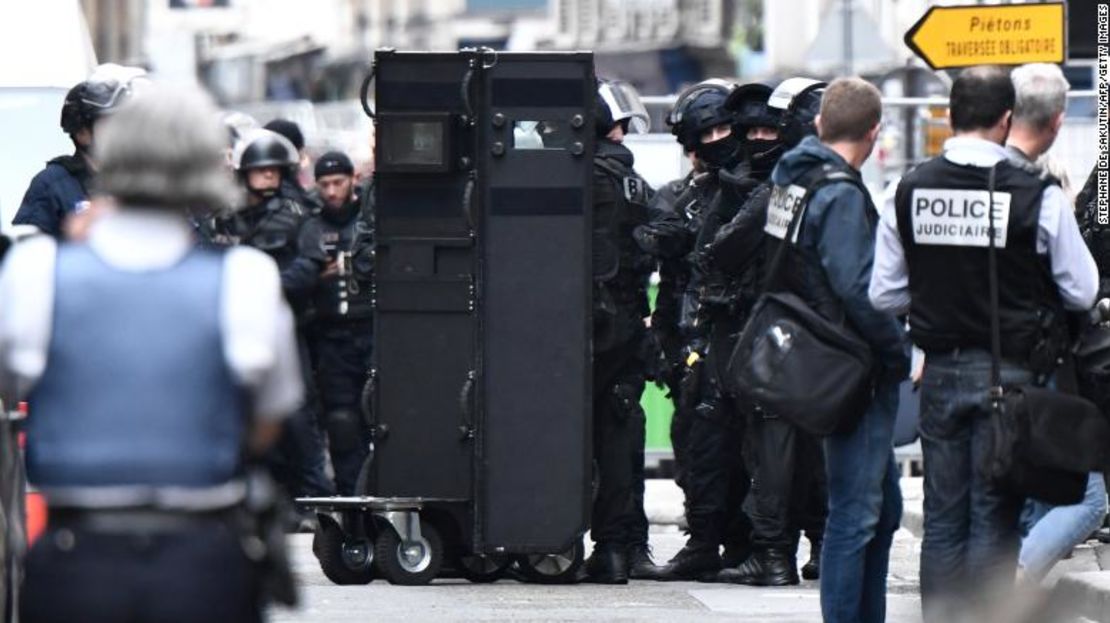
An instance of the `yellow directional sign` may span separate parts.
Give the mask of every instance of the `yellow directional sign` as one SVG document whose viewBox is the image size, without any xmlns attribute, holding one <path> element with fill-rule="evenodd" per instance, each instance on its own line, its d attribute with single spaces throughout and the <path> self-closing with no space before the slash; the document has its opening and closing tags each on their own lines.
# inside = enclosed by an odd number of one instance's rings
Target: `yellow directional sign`
<svg viewBox="0 0 1110 623">
<path fill-rule="evenodd" d="M 1010 5 L 966 6 L 933 6 L 925 14 L 905 35 L 904 42 L 933 69 L 953 68 L 984 64 L 1014 65 L 1035 62 L 1062 63 L 1066 60 L 1066 4 L 1060 2 Z"/>
</svg>

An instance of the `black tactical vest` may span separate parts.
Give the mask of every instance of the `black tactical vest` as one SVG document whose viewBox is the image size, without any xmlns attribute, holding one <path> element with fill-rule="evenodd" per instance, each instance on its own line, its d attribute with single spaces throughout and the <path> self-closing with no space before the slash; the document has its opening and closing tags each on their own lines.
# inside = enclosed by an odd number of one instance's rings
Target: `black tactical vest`
<svg viewBox="0 0 1110 623">
<path fill-rule="evenodd" d="M 366 320 L 372 317 L 374 245 L 373 221 L 357 204 L 347 206 L 351 211 L 348 219 L 337 221 L 322 213 L 315 217 L 319 222 L 324 248 L 330 261 L 338 261 L 341 274 L 322 279 L 316 293 L 315 308 L 320 322 L 332 322 Z"/>
<path fill-rule="evenodd" d="M 280 268 L 298 255 L 298 237 L 301 226 L 306 217 L 300 205 L 293 201 L 279 197 L 273 197 L 259 206 L 247 207 L 219 220 L 216 225 L 216 241 L 221 244 L 242 244 L 262 250 L 273 257 Z"/>
<path fill-rule="evenodd" d="M 898 187 L 895 200 L 898 227 L 908 268 L 911 299 L 910 334 L 912 341 L 927 352 L 972 347 L 990 349 L 990 306 L 988 256 L 989 234 L 988 192 L 989 168 L 959 165 L 938 156 L 910 172 Z M 1002 356 L 1024 362 L 1041 335 L 1045 314 L 1060 307 L 1059 294 L 1051 276 L 1048 257 L 1037 253 L 1036 244 L 1042 194 L 1054 180 L 1037 176 L 1004 160 L 997 165 L 994 198 Z"/>
<path fill-rule="evenodd" d="M 648 278 L 655 267 L 655 259 L 639 247 L 633 235 L 634 228 L 649 223 L 647 205 L 653 194 L 652 188 L 631 168 L 631 153 L 621 145 L 600 141 L 594 161 L 593 260 L 595 324 L 595 350 L 604 350 L 629 339 L 643 329 L 642 319 L 649 314 L 646 293 Z"/>
<path fill-rule="evenodd" d="M 720 170 L 719 175 L 719 190 L 712 200 L 711 205 L 698 233 L 695 245 L 695 253 L 704 253 L 714 242 L 722 230 L 733 225 L 740 213 L 749 210 L 749 202 L 756 201 L 761 188 L 765 189 L 765 177 L 753 174 L 748 163 L 742 163 L 731 170 Z M 746 272 L 715 269 L 705 271 L 699 268 L 696 272 L 700 303 L 706 313 L 711 316 L 743 317 L 754 300 L 751 295 L 756 289 L 751 279 L 751 274 Z M 706 262 L 698 262 L 698 266 L 704 266 Z"/>
</svg>

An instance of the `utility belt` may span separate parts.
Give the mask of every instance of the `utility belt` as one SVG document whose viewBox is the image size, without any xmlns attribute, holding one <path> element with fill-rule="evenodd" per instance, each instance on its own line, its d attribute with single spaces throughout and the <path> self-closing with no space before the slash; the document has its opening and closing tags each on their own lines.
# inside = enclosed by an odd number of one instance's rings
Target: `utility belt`
<svg viewBox="0 0 1110 623">
<path fill-rule="evenodd" d="M 62 508 L 51 510 L 49 516 L 49 528 L 54 529 L 64 529 L 110 535 L 145 534 L 171 534 L 192 532 L 215 524 L 236 525 L 236 508 L 199 512 L 179 511 L 145 508 L 119 509 L 89 509 Z"/>
<path fill-rule="evenodd" d="M 1072 341 L 1062 312 L 1045 309 L 1038 312 L 1038 326 L 1032 343 L 1024 342 L 1029 348 L 1019 355 L 1011 353 L 1001 357 L 1001 360 L 1032 371 L 1034 375 L 1034 385 L 1042 386 L 1057 373 L 1068 356 Z M 990 344 L 967 344 L 952 347 L 923 347 L 928 362 L 931 356 L 934 360 L 942 357 L 952 360 L 964 359 L 970 354 L 974 359 L 984 355 L 990 360 Z M 1002 335 L 1002 344 L 1014 344 L 1015 340 Z"/>
</svg>

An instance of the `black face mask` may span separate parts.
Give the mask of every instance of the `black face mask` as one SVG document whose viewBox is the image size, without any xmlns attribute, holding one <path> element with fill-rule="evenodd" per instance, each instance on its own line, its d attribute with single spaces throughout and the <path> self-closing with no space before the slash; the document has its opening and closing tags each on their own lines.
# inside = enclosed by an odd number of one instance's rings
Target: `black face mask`
<svg viewBox="0 0 1110 623">
<path fill-rule="evenodd" d="M 742 153 L 742 145 L 731 135 L 712 142 L 699 144 L 695 149 L 695 153 L 708 167 L 713 169 L 728 168 L 740 160 Z"/>
<path fill-rule="evenodd" d="M 769 175 L 784 151 L 783 143 L 779 140 L 756 139 L 746 141 L 746 153 L 753 172 L 760 175 Z"/>
</svg>

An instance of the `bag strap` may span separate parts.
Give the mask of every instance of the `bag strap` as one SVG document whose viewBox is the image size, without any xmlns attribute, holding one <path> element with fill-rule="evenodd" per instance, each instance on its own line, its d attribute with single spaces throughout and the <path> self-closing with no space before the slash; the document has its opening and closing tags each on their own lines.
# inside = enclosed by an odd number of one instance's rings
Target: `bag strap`
<svg viewBox="0 0 1110 623">
<path fill-rule="evenodd" d="M 1003 393 L 1001 379 L 1001 349 L 999 295 L 999 289 L 997 269 L 997 255 L 995 243 L 995 227 L 993 193 L 995 186 L 997 163 L 990 168 L 988 182 L 988 252 L 991 340 L 991 350 L 992 358 L 991 362 L 990 395 L 992 402 L 1000 400 Z"/>
<path fill-rule="evenodd" d="M 768 270 L 765 284 L 775 284 L 785 255 L 785 250 L 797 234 L 804 213 L 812 196 L 822 187 L 835 182 L 846 182 L 857 186 L 867 198 L 868 191 L 857 178 L 849 171 L 832 164 L 827 163 L 810 170 L 801 180 L 806 186 L 806 191 L 799 203 L 798 207 L 791 219 L 784 237 L 775 254 Z"/>
</svg>

